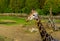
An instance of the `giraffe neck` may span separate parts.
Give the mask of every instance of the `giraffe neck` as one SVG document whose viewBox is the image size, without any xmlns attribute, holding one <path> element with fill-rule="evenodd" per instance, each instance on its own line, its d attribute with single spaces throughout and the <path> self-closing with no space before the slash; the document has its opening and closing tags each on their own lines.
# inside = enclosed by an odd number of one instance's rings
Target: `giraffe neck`
<svg viewBox="0 0 60 41">
<path fill-rule="evenodd" d="M 49 35 L 46 31 L 44 27 L 41 22 L 42 21 L 38 19 L 37 22 L 38 27 L 40 35 L 41 35 L 42 41 L 51 41 L 52 38 L 53 40 L 52 36 Z"/>
</svg>

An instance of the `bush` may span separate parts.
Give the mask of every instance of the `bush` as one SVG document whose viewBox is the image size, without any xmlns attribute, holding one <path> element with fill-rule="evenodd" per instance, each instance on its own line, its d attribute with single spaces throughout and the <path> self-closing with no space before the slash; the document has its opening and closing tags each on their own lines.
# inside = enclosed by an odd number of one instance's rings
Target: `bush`
<svg viewBox="0 0 60 41">
<path fill-rule="evenodd" d="M 21 9 L 21 13 L 29 13 L 30 11 L 30 9 L 26 7 Z"/>
<path fill-rule="evenodd" d="M 10 8 L 5 8 L 4 11 L 4 13 L 11 13 L 12 11 L 12 9 Z"/>
<path fill-rule="evenodd" d="M 36 10 L 39 14 L 40 15 L 45 15 L 42 9 L 36 9 Z"/>
</svg>

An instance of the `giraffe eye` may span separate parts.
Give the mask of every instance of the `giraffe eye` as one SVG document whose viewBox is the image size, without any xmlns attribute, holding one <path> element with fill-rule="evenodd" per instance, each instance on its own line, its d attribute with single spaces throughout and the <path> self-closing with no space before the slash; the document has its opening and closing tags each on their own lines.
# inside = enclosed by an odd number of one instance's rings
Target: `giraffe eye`
<svg viewBox="0 0 60 41">
<path fill-rule="evenodd" d="M 33 16 L 35 16 L 34 14 Z"/>
</svg>

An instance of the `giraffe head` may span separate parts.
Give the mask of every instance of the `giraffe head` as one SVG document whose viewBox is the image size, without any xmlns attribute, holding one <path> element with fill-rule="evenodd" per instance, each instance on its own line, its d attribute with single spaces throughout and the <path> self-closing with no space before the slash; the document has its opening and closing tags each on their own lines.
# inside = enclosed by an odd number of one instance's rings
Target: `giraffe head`
<svg viewBox="0 0 60 41">
<path fill-rule="evenodd" d="M 38 13 L 34 10 L 33 9 L 27 19 L 27 21 L 34 19 L 38 19 Z"/>
</svg>

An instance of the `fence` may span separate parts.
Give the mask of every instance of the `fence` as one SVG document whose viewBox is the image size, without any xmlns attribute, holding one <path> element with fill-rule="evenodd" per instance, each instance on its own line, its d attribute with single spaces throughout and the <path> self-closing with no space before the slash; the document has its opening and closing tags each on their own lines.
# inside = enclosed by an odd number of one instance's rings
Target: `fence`
<svg viewBox="0 0 60 41">
<path fill-rule="evenodd" d="M 12 16 L 23 17 L 27 17 L 28 15 L 24 13 L 0 13 L 0 16 Z M 49 16 L 45 16 L 39 15 L 42 17 L 40 18 L 47 19 L 49 18 Z M 53 16 L 54 19 L 60 19 L 60 16 Z"/>
</svg>

